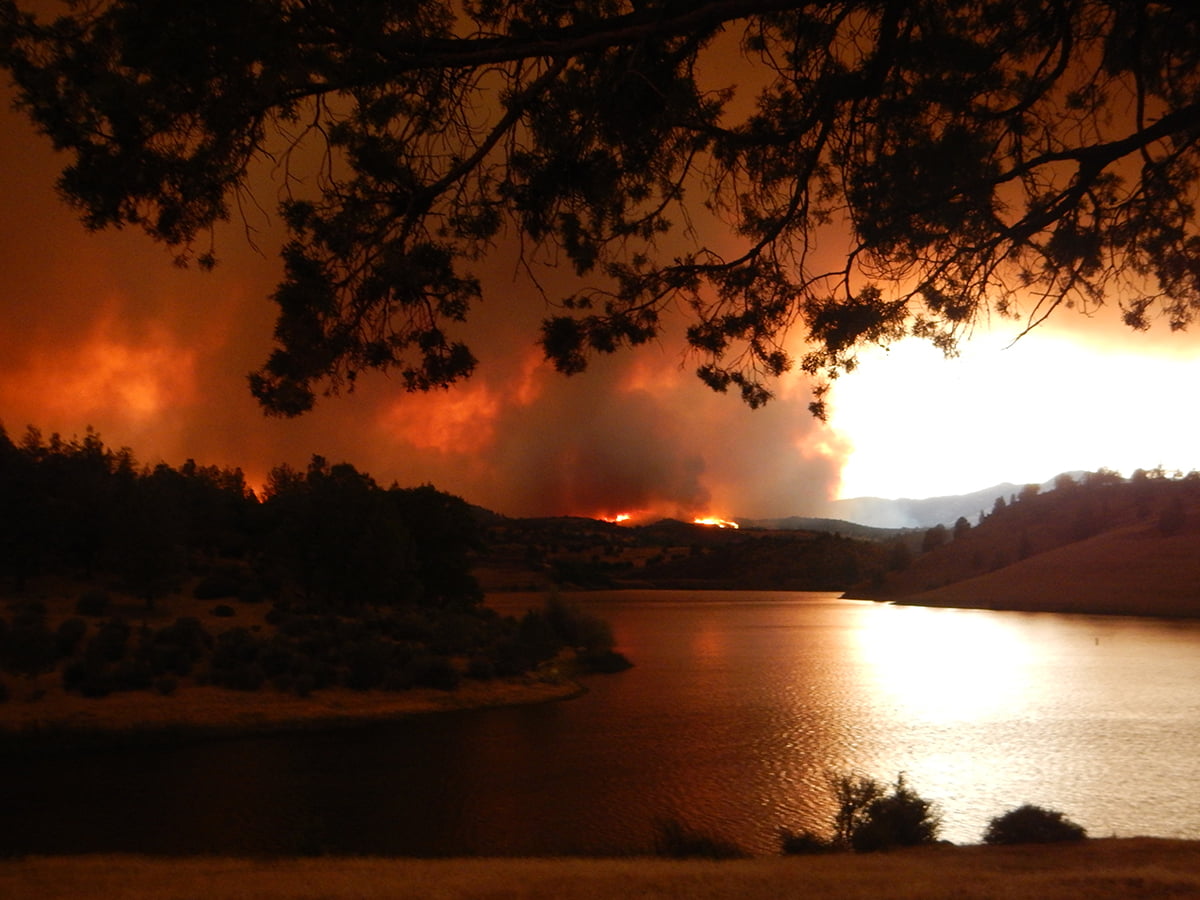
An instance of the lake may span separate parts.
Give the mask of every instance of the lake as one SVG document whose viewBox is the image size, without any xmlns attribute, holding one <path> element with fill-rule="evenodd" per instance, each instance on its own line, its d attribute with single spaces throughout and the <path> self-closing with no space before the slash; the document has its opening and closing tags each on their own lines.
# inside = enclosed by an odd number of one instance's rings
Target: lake
<svg viewBox="0 0 1200 900">
<path fill-rule="evenodd" d="M 777 853 L 779 828 L 825 830 L 831 814 L 828 775 L 851 770 L 891 782 L 901 771 L 914 791 L 940 804 L 947 840 L 976 843 L 990 818 L 1027 801 L 1061 810 L 1095 836 L 1200 837 L 1200 622 L 903 607 L 852 601 L 817 593 L 632 591 L 573 595 L 583 607 L 609 620 L 634 670 L 588 679 L 586 696 L 563 703 L 429 716 L 348 731 L 254 738 L 11 762 L 0 786 L 0 832 L 8 852 L 60 853 L 126 851 L 153 853 L 487 855 L 618 854 L 649 850 L 659 822 L 675 819 L 761 854 Z M 534 595 L 501 595 L 491 605 L 513 613 L 542 601 Z"/>
</svg>

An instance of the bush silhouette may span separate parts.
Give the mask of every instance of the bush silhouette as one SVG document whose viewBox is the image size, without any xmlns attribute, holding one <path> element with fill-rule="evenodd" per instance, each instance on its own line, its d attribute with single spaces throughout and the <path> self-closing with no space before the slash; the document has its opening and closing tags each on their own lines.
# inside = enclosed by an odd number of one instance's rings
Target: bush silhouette
<svg viewBox="0 0 1200 900">
<path fill-rule="evenodd" d="M 922 798 L 909 788 L 901 773 L 889 793 L 883 784 L 869 777 L 854 775 L 835 776 L 830 779 L 838 806 L 834 826 L 834 845 L 862 852 L 870 852 L 936 842 L 940 826 L 940 817 L 932 802 Z"/>
<path fill-rule="evenodd" d="M 665 819 L 658 824 L 654 845 L 654 851 L 657 856 L 678 859 L 698 858 L 715 860 L 744 858 L 747 854 L 737 845 L 718 837 L 695 830 L 676 819 Z"/>
<path fill-rule="evenodd" d="M 85 592 L 77 601 L 75 610 L 79 615 L 94 616 L 105 616 L 109 609 L 110 601 L 107 593 L 99 589 L 93 589 Z"/>
<path fill-rule="evenodd" d="M 1062 812 L 1046 809 L 1035 805 L 1025 804 L 991 820 L 983 836 L 984 843 L 995 845 L 1006 845 L 1028 843 L 1046 843 L 1083 840 L 1087 837 L 1086 829 L 1066 818 Z"/>
<path fill-rule="evenodd" d="M 802 830 L 797 833 L 783 827 L 780 831 L 780 850 L 783 855 L 807 855 L 832 852 L 837 849 L 833 842 L 809 830 Z"/>
</svg>

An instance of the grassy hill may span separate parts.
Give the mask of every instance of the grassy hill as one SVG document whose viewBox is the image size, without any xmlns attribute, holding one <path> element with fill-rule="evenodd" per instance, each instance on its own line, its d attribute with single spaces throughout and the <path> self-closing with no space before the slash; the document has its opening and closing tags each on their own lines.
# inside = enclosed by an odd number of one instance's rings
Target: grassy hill
<svg viewBox="0 0 1200 900">
<path fill-rule="evenodd" d="M 1047 492 L 1006 498 L 979 524 L 956 534 L 947 530 L 944 543 L 916 556 L 907 564 L 875 576 L 851 590 L 851 596 L 931 605 L 1134 615 L 1200 616 L 1200 480 L 1142 477 L 1126 482 L 1100 475 Z"/>
</svg>

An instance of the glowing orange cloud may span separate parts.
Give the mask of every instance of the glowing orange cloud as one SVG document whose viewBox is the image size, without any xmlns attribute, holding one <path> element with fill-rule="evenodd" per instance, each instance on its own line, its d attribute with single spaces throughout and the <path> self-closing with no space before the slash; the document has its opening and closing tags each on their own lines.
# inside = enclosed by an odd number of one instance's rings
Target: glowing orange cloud
<svg viewBox="0 0 1200 900">
<path fill-rule="evenodd" d="M 502 410 L 502 399 L 484 383 L 476 382 L 457 386 L 453 391 L 432 393 L 423 395 L 403 394 L 382 409 L 377 423 L 389 436 L 422 450 L 431 450 L 446 454 L 474 455 L 486 451 L 495 440 L 496 424 Z"/>
<path fill-rule="evenodd" d="M 30 422 L 45 422 L 47 417 L 90 424 L 98 415 L 135 425 L 148 424 L 167 410 L 194 404 L 197 394 L 197 351 L 181 345 L 175 336 L 161 329 L 153 329 L 148 337 L 140 341 L 121 336 L 109 321 L 97 322 L 91 333 L 75 346 L 44 347 L 29 355 L 23 367 L 10 369 L 0 377 L 0 401 L 6 411 L 22 413 Z"/>
</svg>

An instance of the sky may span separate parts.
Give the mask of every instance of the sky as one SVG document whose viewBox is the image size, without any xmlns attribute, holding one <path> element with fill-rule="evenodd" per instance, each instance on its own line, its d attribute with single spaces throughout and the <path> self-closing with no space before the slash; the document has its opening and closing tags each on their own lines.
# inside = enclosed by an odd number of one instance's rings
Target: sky
<svg viewBox="0 0 1200 900">
<path fill-rule="evenodd" d="M 492 260 L 486 297 L 466 335 L 481 364 L 475 376 L 452 390 L 413 395 L 385 376 L 367 376 L 354 394 L 319 400 L 315 412 L 293 421 L 265 417 L 247 391 L 246 376 L 269 355 L 275 308 L 268 298 L 280 274 L 270 221 L 260 217 L 217 232 L 219 264 L 212 273 L 174 267 L 169 253 L 136 231 L 89 234 L 56 195 L 53 182 L 62 163 L 3 97 L 0 138 L 0 423 L 15 440 L 30 425 L 68 437 L 94 427 L 109 447 L 129 446 L 142 464 L 196 462 L 242 468 L 255 486 L 280 462 L 303 467 L 313 453 L 352 463 L 384 485 L 430 484 L 507 515 L 768 517 L 829 514 L 828 502 L 844 496 L 923 497 L 969 492 L 1003 482 L 1042 482 L 1064 471 L 1109 467 L 1128 475 L 1134 468 L 1200 469 L 1200 431 L 1190 398 L 1200 375 L 1200 334 L 1131 333 L 1108 315 L 1089 320 L 1067 312 L 1010 347 L 1014 325 L 974 337 L 955 361 L 917 341 L 865 356 L 859 369 L 838 381 L 829 397 L 831 412 L 827 426 L 808 414 L 809 384 L 789 375 L 767 407 L 749 411 L 736 395 L 715 395 L 695 378 L 676 339 L 596 361 L 585 374 L 566 379 L 544 362 L 534 339 L 547 306 L 519 277 L 512 260 Z"/>
</svg>

